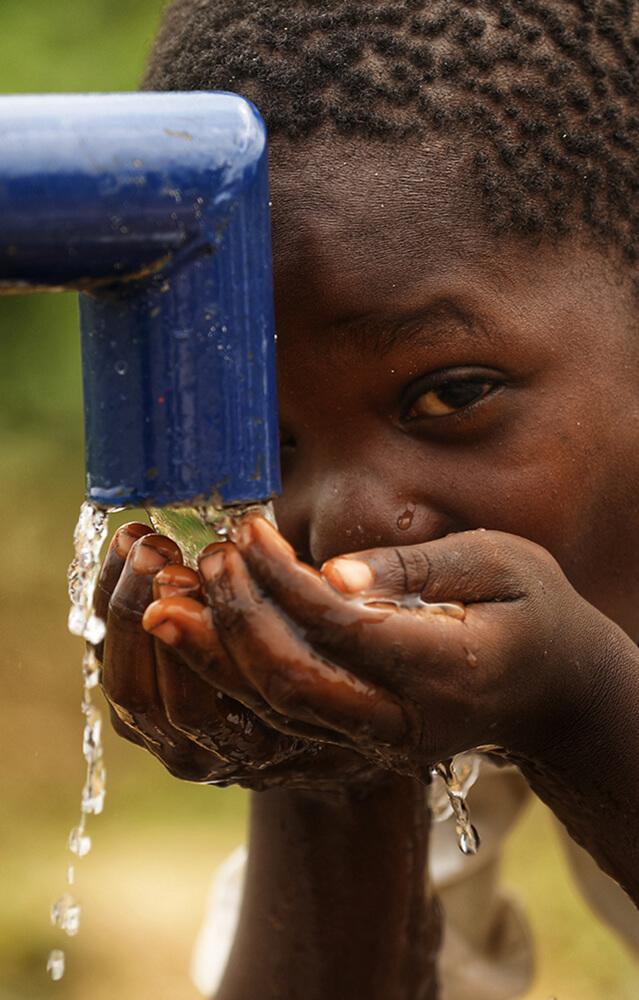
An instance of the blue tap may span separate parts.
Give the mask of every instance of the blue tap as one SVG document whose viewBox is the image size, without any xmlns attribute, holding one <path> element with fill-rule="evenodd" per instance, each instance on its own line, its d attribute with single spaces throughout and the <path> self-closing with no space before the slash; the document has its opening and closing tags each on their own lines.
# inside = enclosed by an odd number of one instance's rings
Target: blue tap
<svg viewBox="0 0 639 1000">
<path fill-rule="evenodd" d="M 80 293 L 88 499 L 107 507 L 247 502 L 264 500 L 279 492 L 279 472 L 271 250 L 266 131 L 253 104 L 232 93 L 189 93 L 12 96 L 0 98 L 0 292 L 78 289 Z"/>
</svg>

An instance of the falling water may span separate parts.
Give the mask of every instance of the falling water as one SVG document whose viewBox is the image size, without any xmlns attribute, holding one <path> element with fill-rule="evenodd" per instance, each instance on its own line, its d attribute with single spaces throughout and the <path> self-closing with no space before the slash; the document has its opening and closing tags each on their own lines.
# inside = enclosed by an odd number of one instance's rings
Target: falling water
<svg viewBox="0 0 639 1000">
<path fill-rule="evenodd" d="M 479 851 L 480 839 L 477 831 L 470 821 L 470 815 L 466 799 L 466 794 L 477 778 L 479 767 L 479 756 L 472 754 L 464 754 L 431 767 L 431 775 L 436 787 L 439 782 L 443 782 L 443 793 L 435 790 L 431 797 L 431 810 L 436 821 L 447 819 L 450 815 L 454 815 L 457 840 L 461 852 L 466 855 L 474 855 Z"/>
<path fill-rule="evenodd" d="M 104 638 L 106 624 L 94 614 L 93 605 L 94 592 L 100 566 L 100 554 L 107 532 L 107 512 L 86 501 L 82 506 L 74 535 L 74 558 L 69 568 L 68 585 L 71 604 L 68 626 L 71 633 L 84 639 L 87 644 L 82 661 L 83 687 L 82 711 L 84 716 L 83 753 L 86 763 L 86 776 L 81 798 L 79 823 L 70 831 L 67 847 L 77 860 L 87 855 L 91 848 L 91 839 L 86 830 L 86 815 L 102 813 L 106 789 L 106 775 L 103 761 L 101 712 L 92 702 L 92 692 L 100 680 L 100 666 L 92 647 Z M 68 889 L 51 907 L 51 922 L 69 936 L 75 936 L 80 929 L 81 907 Z M 54 981 L 61 980 L 65 970 L 65 953 L 60 949 L 53 949 L 48 956 L 47 970 Z M 73 886 L 75 882 L 75 864 L 70 864 L 67 869 L 67 886 Z"/>
</svg>

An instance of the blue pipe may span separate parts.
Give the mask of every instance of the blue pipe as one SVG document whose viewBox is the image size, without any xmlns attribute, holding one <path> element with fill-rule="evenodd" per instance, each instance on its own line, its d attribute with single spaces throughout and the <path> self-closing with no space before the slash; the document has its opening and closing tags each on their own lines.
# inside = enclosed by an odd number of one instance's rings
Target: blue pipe
<svg viewBox="0 0 639 1000">
<path fill-rule="evenodd" d="M 242 97 L 225 93 L 149 93 L 141 94 L 12 96 L 0 98 L 0 292 L 80 290 L 88 498 L 103 506 L 159 506 L 220 500 L 226 504 L 267 499 L 280 489 L 266 132 L 256 108 Z"/>
</svg>

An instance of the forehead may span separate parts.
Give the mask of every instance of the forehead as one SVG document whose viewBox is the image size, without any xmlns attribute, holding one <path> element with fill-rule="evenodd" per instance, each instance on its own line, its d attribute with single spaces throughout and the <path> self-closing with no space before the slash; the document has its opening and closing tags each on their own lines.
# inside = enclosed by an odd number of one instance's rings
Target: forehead
<svg viewBox="0 0 639 1000">
<path fill-rule="evenodd" d="M 442 139 L 384 143 L 324 133 L 298 144 L 277 138 L 270 144 L 274 261 L 278 323 L 305 313 L 318 328 L 377 314 L 411 314 L 441 299 L 500 324 L 513 314 L 594 310 L 613 324 L 636 314 L 626 273 L 578 236 L 555 248 L 536 239 L 492 236 L 462 150 Z"/>
<path fill-rule="evenodd" d="M 460 156 L 449 145 L 422 143 L 417 150 L 410 146 L 343 138 L 328 134 L 299 145 L 276 141 L 271 147 L 271 179 L 273 210 L 274 260 L 278 284 L 300 272 L 315 285 L 314 279 L 332 289 L 336 308 L 357 312 L 406 290 L 420 270 L 448 269 L 452 260 L 475 256 L 484 237 L 477 220 L 470 226 L 470 214 L 477 215 L 468 183 L 460 186 Z"/>
</svg>

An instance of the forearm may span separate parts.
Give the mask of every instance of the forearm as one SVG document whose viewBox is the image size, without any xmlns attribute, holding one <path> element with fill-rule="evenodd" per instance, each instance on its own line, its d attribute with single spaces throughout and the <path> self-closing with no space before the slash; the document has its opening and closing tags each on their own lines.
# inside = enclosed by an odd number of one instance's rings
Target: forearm
<svg viewBox="0 0 639 1000">
<path fill-rule="evenodd" d="M 439 942 L 439 925 L 426 882 L 428 827 L 423 785 L 405 778 L 389 778 L 369 789 L 353 788 L 338 795 L 279 790 L 253 794 L 249 858 L 243 904 L 237 935 L 217 1000 L 254 1000 L 257 991 L 263 1000 L 432 1000 L 436 995 L 434 964 Z"/>
<path fill-rule="evenodd" d="M 628 637 L 613 625 L 605 645 L 605 657 L 587 712 L 564 733 L 548 733 L 548 747 L 533 756 L 515 758 L 534 791 L 546 802 L 565 826 L 573 839 L 587 850 L 602 869 L 618 882 L 639 907 L 639 742 L 639 651 Z"/>
</svg>

